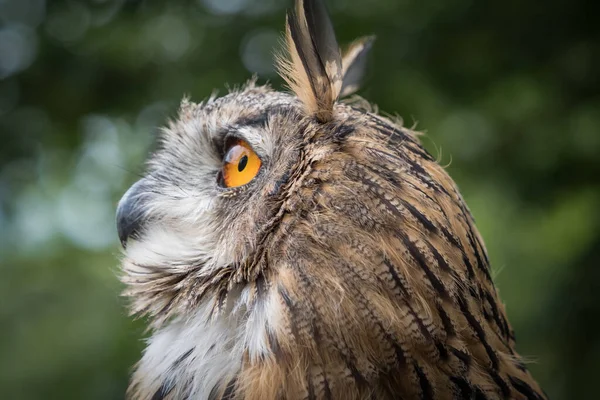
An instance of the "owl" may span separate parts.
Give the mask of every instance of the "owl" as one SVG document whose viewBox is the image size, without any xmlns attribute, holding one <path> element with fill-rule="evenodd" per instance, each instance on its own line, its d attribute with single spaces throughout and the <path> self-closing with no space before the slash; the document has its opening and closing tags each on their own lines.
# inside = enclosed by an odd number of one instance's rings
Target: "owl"
<svg viewBox="0 0 600 400">
<path fill-rule="evenodd" d="M 126 192 L 117 208 L 117 229 L 124 251 L 121 270 L 133 314 L 148 318 L 150 334 L 141 360 L 137 363 L 128 392 L 130 399 L 258 400 L 369 399 L 547 399 L 515 349 L 515 337 L 494 284 L 484 243 L 453 180 L 420 143 L 418 133 L 378 114 L 365 100 L 342 100 L 357 89 L 373 39 L 359 39 L 342 55 L 324 4 L 317 0 L 297 0 L 287 17 L 284 52 L 277 58 L 278 69 L 291 91 L 280 92 L 252 81 L 224 96 L 196 104 L 183 99 L 177 118 L 163 130 L 158 148 L 150 157 L 145 175 Z"/>
</svg>

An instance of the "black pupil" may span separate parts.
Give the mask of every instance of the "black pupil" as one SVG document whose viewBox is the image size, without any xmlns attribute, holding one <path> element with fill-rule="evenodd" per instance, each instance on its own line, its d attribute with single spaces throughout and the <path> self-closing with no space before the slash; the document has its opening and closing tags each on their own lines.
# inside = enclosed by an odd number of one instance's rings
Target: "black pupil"
<svg viewBox="0 0 600 400">
<path fill-rule="evenodd" d="M 238 171 L 241 172 L 245 169 L 246 165 L 247 165 L 248 157 L 247 155 L 244 155 L 240 160 L 238 164 Z"/>
</svg>

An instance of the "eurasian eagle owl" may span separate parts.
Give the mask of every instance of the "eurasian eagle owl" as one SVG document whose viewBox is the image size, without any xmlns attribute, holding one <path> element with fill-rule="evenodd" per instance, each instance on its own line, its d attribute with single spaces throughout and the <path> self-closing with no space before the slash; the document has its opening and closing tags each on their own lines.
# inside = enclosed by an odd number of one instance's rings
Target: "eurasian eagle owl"
<svg viewBox="0 0 600 400">
<path fill-rule="evenodd" d="M 279 70 L 292 92 L 279 92 L 251 81 L 239 90 L 196 104 L 184 99 L 177 119 L 163 131 L 159 149 L 149 158 L 147 172 L 120 200 L 117 215 L 118 230 L 125 252 L 122 263 L 133 313 L 150 317 L 152 333 L 141 361 L 137 364 L 128 394 L 131 399 L 341 399 L 542 399 L 546 398 L 515 350 L 514 336 L 491 278 L 485 247 L 469 212 L 453 181 L 419 142 L 418 133 L 376 113 L 366 101 L 348 102 L 338 101 L 356 89 L 372 39 L 357 40 L 342 56 L 323 3 L 316 0 L 299 0 L 288 16 L 286 33 L 287 55 L 278 58 Z"/>
</svg>

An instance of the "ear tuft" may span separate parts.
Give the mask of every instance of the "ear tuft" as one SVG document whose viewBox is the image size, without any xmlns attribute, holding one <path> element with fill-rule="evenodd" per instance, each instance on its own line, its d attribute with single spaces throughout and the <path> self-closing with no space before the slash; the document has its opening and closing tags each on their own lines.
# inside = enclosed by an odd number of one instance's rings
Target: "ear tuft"
<svg viewBox="0 0 600 400">
<path fill-rule="evenodd" d="M 343 77 L 341 56 L 331 21 L 325 6 L 321 0 L 296 0 L 295 9 L 288 13 L 286 27 L 286 47 L 290 58 L 278 57 L 277 61 L 279 73 L 306 107 L 308 113 L 315 116 L 320 122 L 326 122 L 332 119 L 333 107 L 341 91 Z"/>
<path fill-rule="evenodd" d="M 354 93 L 358 90 L 365 74 L 368 56 L 376 36 L 367 36 L 356 40 L 347 49 L 342 59 L 343 73 L 343 80 L 341 90 L 340 97 L 344 97 Z"/>
</svg>

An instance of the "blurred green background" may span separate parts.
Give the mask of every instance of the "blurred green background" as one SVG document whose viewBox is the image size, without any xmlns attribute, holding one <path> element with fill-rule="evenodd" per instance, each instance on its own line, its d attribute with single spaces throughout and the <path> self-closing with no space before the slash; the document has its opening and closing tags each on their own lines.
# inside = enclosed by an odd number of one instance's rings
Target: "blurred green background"
<svg viewBox="0 0 600 400">
<path fill-rule="evenodd" d="M 128 318 L 117 279 L 119 250 L 114 223 L 115 204 L 139 172 L 159 126 L 172 117 L 183 94 L 199 102 L 216 88 L 226 94 L 226 84 L 242 83 L 254 73 L 278 87 L 282 86 L 272 67 L 272 48 L 277 45 L 288 0 L 200 0 L 187 2 L 103 0 L 74 1 L 0 0 L 0 396 L 4 399 L 122 399 L 128 375 L 143 346 L 144 323 Z M 519 351 L 534 361 L 530 368 L 552 399 L 593 399 L 600 370 L 600 268 L 600 41 L 597 5 L 583 0 L 518 1 L 514 0 L 330 0 L 329 5 L 341 44 L 363 34 L 377 34 L 369 75 L 361 94 L 389 113 L 399 113 L 409 127 L 417 121 L 427 147 L 440 158 L 460 186 L 487 243 L 497 282 L 517 335 Z"/>
</svg>

